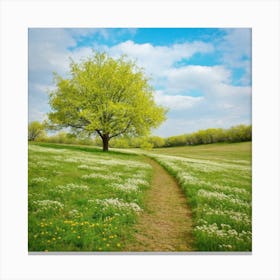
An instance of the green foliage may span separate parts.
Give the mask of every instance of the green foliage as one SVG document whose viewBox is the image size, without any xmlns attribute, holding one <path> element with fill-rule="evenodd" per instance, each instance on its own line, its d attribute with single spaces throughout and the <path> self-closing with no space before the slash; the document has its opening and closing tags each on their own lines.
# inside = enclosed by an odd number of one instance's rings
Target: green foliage
<svg viewBox="0 0 280 280">
<path fill-rule="evenodd" d="M 168 137 L 164 139 L 158 136 L 141 137 L 125 138 L 121 138 L 121 140 L 112 143 L 112 147 L 125 148 L 129 147 L 138 148 L 144 148 L 147 144 L 151 148 L 171 147 L 184 146 L 189 146 L 207 144 L 218 143 L 222 143 L 226 142 L 231 143 L 248 141 L 252 141 L 252 125 L 238 125 L 232 127 L 228 129 L 216 128 L 211 128 L 203 130 L 198 131 L 190 134 L 186 134 Z"/>
<path fill-rule="evenodd" d="M 49 136 L 45 135 L 39 138 L 38 139 L 39 142 L 54 143 L 67 144 L 86 145 L 94 145 L 95 143 L 95 141 L 91 138 L 86 136 L 84 137 L 81 135 L 76 135 L 71 133 L 63 132 L 65 131 L 61 131 L 56 134 L 51 136 Z"/>
<path fill-rule="evenodd" d="M 146 150 L 152 150 L 153 146 L 154 145 L 146 140 L 142 140 L 144 141 L 140 144 L 140 148 Z"/>
<path fill-rule="evenodd" d="M 44 125 L 41 123 L 37 121 L 32 121 L 34 122 L 29 123 L 28 128 L 28 140 L 30 141 L 34 141 L 38 139 L 38 138 L 43 136 L 45 132 L 44 129 Z"/>
<path fill-rule="evenodd" d="M 211 128 L 203 130 L 200 130 L 194 133 L 175 136 L 172 136 L 165 139 L 165 144 L 164 146 L 168 147 L 172 147 L 190 145 L 195 145 L 215 143 L 222 142 L 235 142 L 252 141 L 252 125 L 245 126 L 247 125 L 238 125 L 232 127 L 228 129 L 216 128 Z"/>
<path fill-rule="evenodd" d="M 165 144 L 165 139 L 162 138 L 158 136 L 152 136 L 148 138 L 148 142 L 152 144 L 154 148 L 156 148 L 163 147 Z"/>
<path fill-rule="evenodd" d="M 231 128 L 227 131 L 227 138 L 229 142 L 233 142 L 250 141 L 252 138 L 252 126 L 239 125 Z"/>
<path fill-rule="evenodd" d="M 120 137 L 112 139 L 110 143 L 110 147 L 119 148 L 129 148 L 129 139 L 126 137 Z"/>
<path fill-rule="evenodd" d="M 124 56 L 118 59 L 114 59 L 103 53 L 96 53 L 93 56 L 78 63 L 72 61 L 70 65 L 70 75 L 67 79 L 57 75 L 55 76 L 56 88 L 50 95 L 50 103 L 52 110 L 49 115 L 50 124 L 58 128 L 67 127 L 71 127 L 74 132 L 85 132 L 89 134 L 96 133 L 102 138 L 104 151 L 108 147 L 108 143 L 111 138 L 122 135 L 144 135 L 149 133 L 150 129 L 156 127 L 164 121 L 166 110 L 155 103 L 153 96 L 153 90 L 144 74 L 143 70 L 138 67 Z"/>
</svg>

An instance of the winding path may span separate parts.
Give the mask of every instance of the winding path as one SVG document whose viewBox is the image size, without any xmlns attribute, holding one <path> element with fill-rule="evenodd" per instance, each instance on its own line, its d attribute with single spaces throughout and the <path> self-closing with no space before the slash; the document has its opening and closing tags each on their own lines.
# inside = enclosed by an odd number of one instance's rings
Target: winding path
<svg viewBox="0 0 280 280">
<path fill-rule="evenodd" d="M 139 220 L 135 227 L 134 243 L 128 244 L 126 250 L 132 252 L 164 252 L 193 251 L 192 242 L 193 244 L 191 212 L 187 204 L 186 199 L 183 193 L 173 177 L 155 161 L 147 157 L 146 161 L 152 166 L 153 170 L 152 187 L 147 191 L 146 202 L 146 211 L 139 216 Z"/>
</svg>

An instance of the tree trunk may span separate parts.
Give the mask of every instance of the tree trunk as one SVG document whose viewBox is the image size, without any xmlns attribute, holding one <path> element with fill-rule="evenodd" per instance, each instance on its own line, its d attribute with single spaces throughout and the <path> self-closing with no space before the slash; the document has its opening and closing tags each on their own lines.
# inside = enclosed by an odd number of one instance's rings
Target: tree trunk
<svg viewBox="0 0 280 280">
<path fill-rule="evenodd" d="M 102 139 L 103 143 L 103 150 L 104 152 L 108 151 L 109 147 L 109 136 L 107 135 L 103 135 Z"/>
</svg>

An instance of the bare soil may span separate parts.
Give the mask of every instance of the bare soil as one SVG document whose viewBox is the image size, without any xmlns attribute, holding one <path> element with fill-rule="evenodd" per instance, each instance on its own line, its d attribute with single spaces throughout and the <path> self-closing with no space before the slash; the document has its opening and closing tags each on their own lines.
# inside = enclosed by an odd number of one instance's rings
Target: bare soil
<svg viewBox="0 0 280 280">
<path fill-rule="evenodd" d="M 126 251 L 133 252 L 163 252 L 194 251 L 193 244 L 191 211 L 187 204 L 186 198 L 174 178 L 154 160 L 147 158 L 146 161 L 152 166 L 153 170 L 152 187 L 147 191 L 146 202 L 146 210 L 139 217 L 138 222 L 135 226 L 134 240 L 126 246 Z"/>
</svg>

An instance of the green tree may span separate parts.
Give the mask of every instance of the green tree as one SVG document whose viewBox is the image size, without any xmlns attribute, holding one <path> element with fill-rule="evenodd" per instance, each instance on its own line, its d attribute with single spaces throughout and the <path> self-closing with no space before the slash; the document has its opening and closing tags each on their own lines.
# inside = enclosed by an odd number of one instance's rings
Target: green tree
<svg viewBox="0 0 280 280">
<path fill-rule="evenodd" d="M 166 110 L 155 103 L 153 96 L 153 90 L 144 74 L 143 70 L 137 67 L 135 63 L 129 60 L 124 56 L 118 59 L 114 59 L 103 53 L 94 52 L 92 56 L 77 63 L 72 60 L 70 64 L 70 73 L 69 78 L 63 78 L 59 75 L 55 75 L 56 89 L 50 93 L 50 105 L 52 110 L 48 115 L 51 124 L 57 128 L 70 127 L 76 132 L 97 133 L 103 141 L 103 150 L 107 151 L 109 147 L 109 141 L 114 137 L 125 135 L 147 135 L 151 128 L 155 128 L 165 120 L 165 116 Z"/>
<path fill-rule="evenodd" d="M 44 125 L 41 123 L 37 121 L 32 121 L 34 122 L 30 122 L 28 126 L 28 140 L 30 141 L 34 141 L 40 137 L 40 136 L 44 134 Z"/>
</svg>

